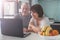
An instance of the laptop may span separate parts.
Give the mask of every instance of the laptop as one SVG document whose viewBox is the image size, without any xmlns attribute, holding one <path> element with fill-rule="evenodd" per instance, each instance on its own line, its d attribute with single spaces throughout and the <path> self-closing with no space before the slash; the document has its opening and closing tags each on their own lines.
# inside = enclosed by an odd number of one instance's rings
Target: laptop
<svg viewBox="0 0 60 40">
<path fill-rule="evenodd" d="M 1 33 L 4 35 L 13 36 L 18 37 L 22 37 L 23 38 L 31 34 L 30 32 L 23 32 L 23 24 L 21 19 L 10 19 L 4 18 L 6 19 L 2 19 L 1 22 Z"/>
</svg>

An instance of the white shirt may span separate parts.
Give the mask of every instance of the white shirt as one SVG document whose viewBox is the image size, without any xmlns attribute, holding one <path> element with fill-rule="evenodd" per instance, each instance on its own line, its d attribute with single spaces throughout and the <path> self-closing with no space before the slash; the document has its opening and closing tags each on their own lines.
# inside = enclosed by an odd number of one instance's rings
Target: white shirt
<svg viewBox="0 0 60 40">
<path fill-rule="evenodd" d="M 43 17 L 43 18 L 40 22 L 39 28 L 40 27 L 41 28 L 45 26 L 50 26 L 50 23 L 48 17 Z M 33 18 L 31 18 L 30 22 L 33 22 L 33 25 L 36 26 L 37 26 L 36 20 Z"/>
<path fill-rule="evenodd" d="M 46 17 L 45 16 L 41 22 L 40 20 L 40 26 L 41 28 L 45 26 L 50 26 L 50 23 L 48 18 Z"/>
</svg>

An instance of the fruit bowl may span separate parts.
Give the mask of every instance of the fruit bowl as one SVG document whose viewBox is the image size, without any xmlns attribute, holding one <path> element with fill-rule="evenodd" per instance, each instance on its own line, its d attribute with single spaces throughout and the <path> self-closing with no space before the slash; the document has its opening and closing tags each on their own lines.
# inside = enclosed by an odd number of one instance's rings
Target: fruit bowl
<svg viewBox="0 0 60 40">
<path fill-rule="evenodd" d="M 59 40 L 60 38 L 60 34 L 55 36 L 46 36 L 40 35 L 38 32 L 38 36 L 39 34 L 40 39 L 47 40 Z"/>
</svg>

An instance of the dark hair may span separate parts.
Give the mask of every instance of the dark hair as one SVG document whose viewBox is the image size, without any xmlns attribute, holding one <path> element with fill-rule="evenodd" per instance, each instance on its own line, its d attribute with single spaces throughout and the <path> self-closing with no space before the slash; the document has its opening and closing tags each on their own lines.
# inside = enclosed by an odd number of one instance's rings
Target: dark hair
<svg viewBox="0 0 60 40">
<path fill-rule="evenodd" d="M 37 12 L 39 17 L 43 17 L 44 12 L 43 14 L 43 8 L 40 6 L 42 5 L 36 4 L 32 6 L 30 10 L 33 12 Z"/>
</svg>

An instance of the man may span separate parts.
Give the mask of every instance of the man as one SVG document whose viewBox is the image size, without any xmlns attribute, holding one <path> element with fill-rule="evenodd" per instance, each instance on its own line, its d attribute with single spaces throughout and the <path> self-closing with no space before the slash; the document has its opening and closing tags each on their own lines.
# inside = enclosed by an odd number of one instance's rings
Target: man
<svg viewBox="0 0 60 40">
<path fill-rule="evenodd" d="M 31 14 L 28 12 L 30 12 L 30 8 L 28 3 L 23 3 L 21 6 L 21 11 L 23 12 L 19 13 L 19 14 L 22 19 L 23 23 L 23 28 L 24 30 L 22 31 L 27 31 L 28 29 L 29 22 L 31 17 Z"/>
</svg>

